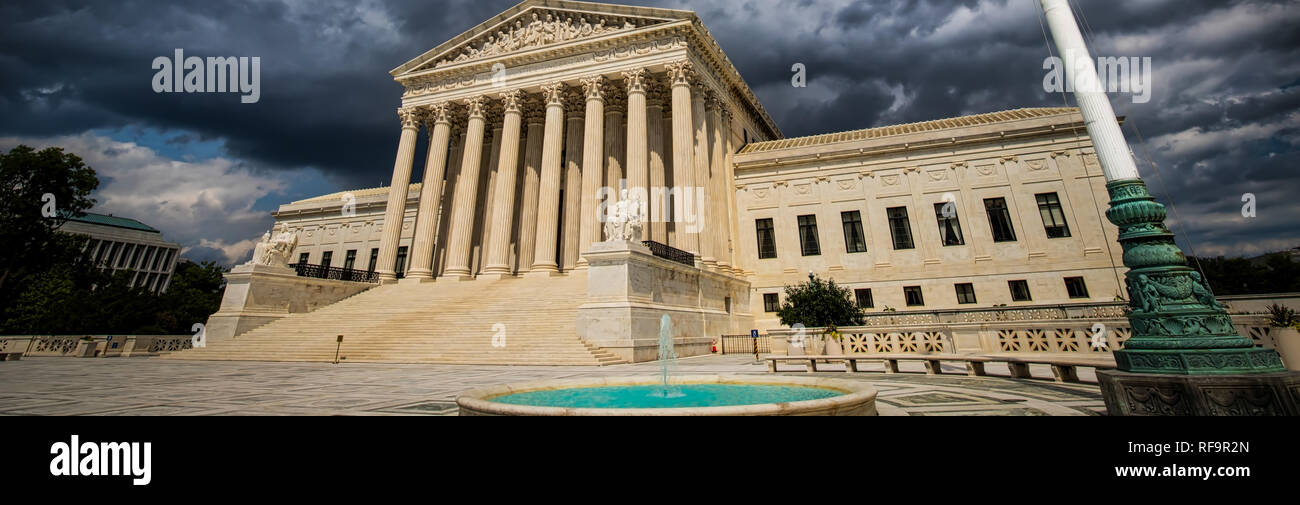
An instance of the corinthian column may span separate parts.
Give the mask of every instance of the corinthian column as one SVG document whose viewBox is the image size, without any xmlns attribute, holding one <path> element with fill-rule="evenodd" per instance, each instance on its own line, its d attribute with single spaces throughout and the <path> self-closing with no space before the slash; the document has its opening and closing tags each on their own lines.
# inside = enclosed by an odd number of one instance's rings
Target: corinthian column
<svg viewBox="0 0 1300 505">
<path fill-rule="evenodd" d="M 456 280 L 465 280 L 473 278 L 470 268 L 470 252 L 475 204 L 475 197 L 477 193 L 485 125 L 484 112 L 487 98 L 480 96 L 467 100 L 468 118 L 465 145 L 461 162 L 461 172 L 455 188 L 456 193 L 448 242 L 448 255 L 446 277 Z"/>
<path fill-rule="evenodd" d="M 512 222 L 514 215 L 515 190 L 517 182 L 521 121 L 521 109 L 523 94 L 521 90 L 513 90 L 501 94 L 504 115 L 502 137 L 498 159 L 497 174 L 492 199 L 494 209 L 492 214 L 487 264 L 483 271 L 486 276 L 498 278 L 511 274 L 510 253 Z"/>
<path fill-rule="evenodd" d="M 648 215 L 649 194 L 648 189 L 649 185 L 648 168 L 649 160 L 647 130 L 647 107 L 646 84 L 648 73 L 645 69 L 636 69 L 621 73 L 625 80 L 627 96 L 627 134 L 626 138 L 627 188 L 631 198 L 634 194 L 641 204 L 639 212 L 644 223 Z M 645 240 L 641 236 L 632 237 L 635 241 Z M 648 233 L 644 226 L 643 233 Z"/>
<path fill-rule="evenodd" d="M 558 82 L 542 86 L 543 98 L 546 106 L 542 156 L 542 165 L 539 194 L 534 261 L 531 266 L 531 271 L 547 274 L 559 273 L 556 251 L 558 236 L 561 171 L 561 152 L 563 143 L 564 115 L 563 99 L 566 88 L 564 84 Z"/>
<path fill-rule="evenodd" d="M 663 190 L 666 186 L 666 171 L 664 147 L 664 130 L 663 111 L 664 99 L 662 87 L 656 81 L 647 96 L 647 119 L 646 123 L 649 179 L 648 194 L 649 217 L 648 221 L 649 239 L 662 244 L 668 245 L 667 225 L 666 219 L 669 214 L 666 211 Z"/>
<path fill-rule="evenodd" d="M 707 121 L 711 149 L 710 161 L 709 206 L 712 230 L 707 236 L 713 239 L 714 256 L 719 270 L 730 271 L 730 263 L 727 251 L 729 229 L 726 206 L 727 202 L 724 191 L 724 156 L 722 122 L 720 111 L 723 105 L 721 99 L 716 94 L 707 101 Z"/>
<path fill-rule="evenodd" d="M 741 257 L 738 253 L 739 227 L 737 202 L 734 175 L 733 155 L 735 151 L 733 144 L 732 126 L 732 113 L 725 108 L 722 112 L 722 123 L 723 143 L 725 155 L 723 162 L 725 180 L 723 188 L 726 196 L 727 215 L 729 231 L 728 236 L 728 251 L 732 273 L 743 276 L 743 269 L 740 263 Z"/>
<path fill-rule="evenodd" d="M 395 258 L 402 228 L 413 160 L 415 143 L 418 132 L 418 113 L 413 107 L 398 110 L 402 125 L 397 154 L 388 197 L 380 245 L 380 252 L 376 270 L 382 283 L 388 283 L 397 280 L 394 268 Z"/>
<path fill-rule="evenodd" d="M 582 186 L 582 178 L 581 165 L 583 153 L 583 113 L 582 104 L 584 96 L 571 87 L 566 102 L 567 118 L 567 130 L 565 136 L 565 152 L 564 201 L 562 241 L 562 271 L 567 272 L 573 270 L 576 266 L 579 254 Z"/>
<path fill-rule="evenodd" d="M 620 180 L 624 178 L 624 169 L 626 158 L 626 138 L 624 116 L 626 109 L 626 96 L 621 94 L 617 88 L 611 86 L 606 93 L 605 114 L 605 164 L 604 187 L 608 188 L 605 200 L 606 212 L 619 200 Z"/>
<path fill-rule="evenodd" d="M 715 242 L 710 234 L 714 233 L 710 206 L 713 196 L 710 190 L 710 148 L 708 118 L 705 107 L 709 91 L 703 84 L 697 82 L 692 97 L 692 115 L 694 134 L 694 151 L 693 168 L 695 176 L 695 184 L 703 190 L 703 196 L 699 206 L 698 242 L 701 256 L 700 261 L 705 267 L 712 268 L 716 266 L 716 253 L 714 249 Z"/>
<path fill-rule="evenodd" d="M 430 132 L 429 148 L 423 178 L 416 225 L 411 263 L 408 278 L 425 281 L 433 279 L 432 262 L 439 202 L 442 197 L 442 183 L 445 173 L 450 135 L 450 108 L 447 102 L 430 106 L 426 126 Z"/>
<path fill-rule="evenodd" d="M 700 251 L 699 236 L 700 216 L 695 215 L 696 204 L 695 179 L 694 118 L 691 82 L 694 78 L 692 66 L 689 62 L 680 62 L 667 65 L 668 76 L 671 82 L 672 92 L 673 181 L 673 219 L 677 237 L 679 243 L 676 247 L 698 255 Z M 693 221 L 687 223 L 687 218 Z"/>
<path fill-rule="evenodd" d="M 523 199 L 521 203 L 519 228 L 519 254 L 518 271 L 523 272 L 531 267 L 535 253 L 537 237 L 537 221 L 539 197 L 540 173 L 544 136 L 544 113 L 540 104 L 533 102 L 525 106 L 525 121 L 527 125 L 527 145 L 525 153 L 525 164 L 523 194 Z"/>
<path fill-rule="evenodd" d="M 604 117 L 603 113 L 604 97 L 603 89 L 604 77 L 597 75 L 582 79 L 586 105 L 583 148 L 581 210 L 580 227 L 579 254 L 587 250 L 593 244 L 600 241 L 600 224 L 596 214 L 596 196 L 601 184 L 604 156 L 602 140 L 604 127 Z M 587 263 L 585 257 L 580 256 L 576 268 L 585 268 Z"/>
</svg>

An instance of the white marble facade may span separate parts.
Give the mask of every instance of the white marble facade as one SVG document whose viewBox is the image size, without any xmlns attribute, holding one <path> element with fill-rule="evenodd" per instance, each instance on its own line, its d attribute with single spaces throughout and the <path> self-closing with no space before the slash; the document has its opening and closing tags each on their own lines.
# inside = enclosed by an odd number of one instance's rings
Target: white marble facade
<svg viewBox="0 0 1300 505">
<path fill-rule="evenodd" d="M 391 71 L 405 89 L 398 115 L 398 143 L 390 186 L 336 193 L 283 205 L 274 215 L 300 237 L 293 260 L 320 263 L 377 271 L 385 283 L 404 276 L 409 282 L 561 274 L 586 268 L 583 253 L 603 238 L 602 212 L 627 188 L 647 204 L 640 239 L 656 241 L 695 254 L 699 268 L 750 282 L 749 304 L 759 327 L 775 327 L 775 315 L 764 311 L 764 296 L 806 278 L 810 269 L 857 289 L 872 289 L 873 309 L 919 310 L 1112 300 L 1121 290 L 1122 266 L 1114 229 L 1103 217 L 1107 199 L 1091 145 L 1075 110 L 1030 109 L 796 139 L 785 138 L 697 16 L 687 11 L 551 0 L 527 0 Z M 1015 239 L 994 242 L 984 199 L 1004 198 Z M 900 207 L 907 210 L 912 247 L 893 248 L 889 212 Z M 958 245 L 939 228 L 934 203 L 952 202 L 962 239 Z M 818 251 L 807 253 L 798 216 L 815 216 Z M 759 220 L 770 220 L 776 255 L 758 253 Z M 859 211 L 861 243 L 846 243 L 843 212 Z M 1012 301 L 1007 282 L 1024 280 L 1031 300 Z M 1040 219 L 1040 208 L 1064 221 L 1069 237 Z M 925 304 L 908 306 L 902 290 L 919 285 Z M 1088 296 L 1067 292 L 1066 277 L 1083 277 Z M 956 292 L 955 284 L 972 283 L 974 302 Z"/>
</svg>

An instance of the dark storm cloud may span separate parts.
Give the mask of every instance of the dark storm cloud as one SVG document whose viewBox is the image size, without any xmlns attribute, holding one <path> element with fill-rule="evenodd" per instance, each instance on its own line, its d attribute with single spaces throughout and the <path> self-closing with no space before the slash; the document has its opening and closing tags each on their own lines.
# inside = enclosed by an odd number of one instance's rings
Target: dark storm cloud
<svg viewBox="0 0 1300 505">
<path fill-rule="evenodd" d="M 386 72 L 516 3 L 512 1 L 409 1 L 381 2 L 7 2 L 0 11 L 0 136 L 64 135 L 128 124 L 192 132 L 203 140 L 223 139 L 230 156 L 255 169 L 272 171 L 316 167 L 343 186 L 369 186 L 388 179 L 396 140 L 400 88 Z M 1179 232 L 1193 232 L 1200 253 L 1246 254 L 1300 245 L 1297 164 L 1300 93 L 1300 3 L 1295 1 L 1079 0 L 1096 55 L 1152 57 L 1155 85 L 1150 103 L 1132 104 L 1127 95 L 1114 95 L 1116 110 L 1141 130 L 1159 176 L 1143 161 L 1140 168 L 1155 190 L 1177 202 Z M 1062 97 L 1044 92 L 1042 60 L 1048 54 L 1035 0 L 892 1 L 795 0 L 627 2 L 696 11 L 788 137 L 1022 107 L 1062 105 Z M 240 105 L 234 95 L 154 94 L 149 85 L 151 60 L 179 47 L 196 56 L 261 56 L 263 96 L 258 104 Z M 790 87 L 791 64 L 807 66 L 808 88 Z M 1258 218 L 1240 216 L 1242 193 L 1258 197 Z M 1125 133 L 1136 142 L 1132 125 Z"/>
</svg>

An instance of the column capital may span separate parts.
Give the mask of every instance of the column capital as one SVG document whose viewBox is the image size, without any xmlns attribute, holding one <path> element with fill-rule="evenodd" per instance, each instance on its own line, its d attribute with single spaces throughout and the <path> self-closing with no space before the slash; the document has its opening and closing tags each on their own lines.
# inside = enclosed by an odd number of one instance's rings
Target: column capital
<svg viewBox="0 0 1300 505">
<path fill-rule="evenodd" d="M 580 79 L 584 90 L 584 94 L 587 100 L 598 100 L 603 101 L 605 97 L 605 77 L 602 75 L 594 75 Z"/>
<path fill-rule="evenodd" d="M 705 96 L 705 105 L 707 111 L 712 112 L 720 111 L 723 107 L 722 101 L 716 93 L 710 92 Z"/>
<path fill-rule="evenodd" d="M 471 119 L 476 118 L 483 119 L 485 114 L 485 109 L 488 103 L 487 97 L 481 95 L 466 99 L 465 104 L 467 111 L 467 117 Z"/>
<path fill-rule="evenodd" d="M 627 95 L 621 92 L 616 85 L 606 82 L 606 89 L 604 94 L 605 98 L 605 104 L 604 111 L 606 114 L 615 113 L 625 113 L 627 106 Z"/>
<path fill-rule="evenodd" d="M 624 78 L 627 93 L 646 93 L 647 83 L 649 72 L 644 68 L 637 68 L 621 72 L 622 77 Z"/>
<path fill-rule="evenodd" d="M 514 113 L 518 114 L 522 112 L 522 108 L 523 102 L 526 96 L 522 90 L 516 89 L 500 93 L 499 97 L 502 101 L 503 107 L 505 113 Z"/>
<path fill-rule="evenodd" d="M 425 119 L 426 125 L 430 127 L 436 124 L 450 124 L 452 111 L 450 102 L 441 102 L 424 107 Z"/>
<path fill-rule="evenodd" d="M 583 119 L 585 112 L 585 103 L 583 90 L 578 87 L 569 86 L 566 92 L 565 105 L 568 120 Z"/>
<path fill-rule="evenodd" d="M 666 69 L 669 81 L 671 86 L 690 86 L 696 79 L 693 64 L 688 61 L 682 61 L 667 64 Z"/>
<path fill-rule="evenodd" d="M 543 125 L 545 118 L 545 109 L 541 101 L 530 97 L 524 101 L 523 108 L 523 112 L 525 119 L 525 124 L 530 125 Z"/>
<path fill-rule="evenodd" d="M 567 86 L 562 82 L 553 82 L 542 86 L 542 97 L 547 107 L 554 106 L 563 107 Z"/>
<path fill-rule="evenodd" d="M 413 129 L 418 130 L 420 121 L 421 113 L 418 107 L 407 107 L 403 108 L 398 108 L 398 113 L 401 123 L 402 129 Z"/>
<path fill-rule="evenodd" d="M 671 100 L 669 85 L 661 79 L 655 77 L 651 77 L 647 79 L 646 87 L 647 91 L 647 106 L 653 108 L 666 108 Z"/>
<path fill-rule="evenodd" d="M 692 81 L 691 86 L 692 88 L 693 100 L 702 100 L 707 101 L 713 92 L 709 87 L 700 80 L 697 79 Z"/>
</svg>

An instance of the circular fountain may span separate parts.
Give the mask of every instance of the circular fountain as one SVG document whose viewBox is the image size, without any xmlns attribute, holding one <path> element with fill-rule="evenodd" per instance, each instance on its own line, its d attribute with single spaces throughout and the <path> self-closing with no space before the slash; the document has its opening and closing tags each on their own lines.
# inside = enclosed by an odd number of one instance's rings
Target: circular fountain
<svg viewBox="0 0 1300 505">
<path fill-rule="evenodd" d="M 457 398 L 460 415 L 610 416 L 791 415 L 877 416 L 875 406 L 876 390 L 865 383 L 814 377 L 749 376 L 727 375 L 680 375 L 675 372 L 676 360 L 671 333 L 671 320 L 665 314 L 661 319 L 659 354 L 661 369 L 660 377 L 600 377 L 538 381 L 501 385 L 467 391 Z"/>
</svg>

